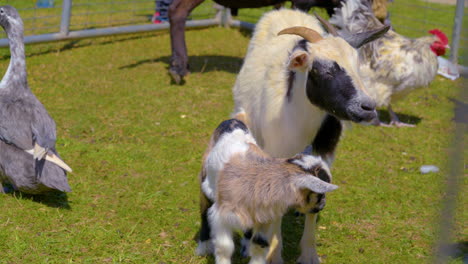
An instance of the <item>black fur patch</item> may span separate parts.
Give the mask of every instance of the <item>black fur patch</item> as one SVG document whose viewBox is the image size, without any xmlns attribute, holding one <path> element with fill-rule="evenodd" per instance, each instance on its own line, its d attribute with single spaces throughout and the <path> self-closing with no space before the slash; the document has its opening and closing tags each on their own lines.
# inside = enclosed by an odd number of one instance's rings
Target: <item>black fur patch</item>
<svg viewBox="0 0 468 264">
<path fill-rule="evenodd" d="M 221 136 L 221 135 L 225 133 L 230 133 L 236 129 L 241 129 L 247 133 L 248 129 L 246 125 L 241 121 L 237 119 L 230 119 L 222 122 L 216 129 L 213 135 L 214 135 L 214 140 L 216 143 Z"/>
<path fill-rule="evenodd" d="M 297 43 L 297 47 L 298 47 L 303 50 L 306 51 L 308 51 L 307 44 L 307 40 L 303 39 L 301 40 Z"/>
<path fill-rule="evenodd" d="M 327 115 L 322 123 L 320 128 L 312 144 L 315 153 L 316 153 L 323 157 L 328 154 L 333 154 L 339 141 L 342 130 L 342 125 L 340 121 L 335 117 L 331 115 Z"/>
<path fill-rule="evenodd" d="M 313 166 L 310 170 L 309 168 L 309 172 L 323 181 L 330 183 L 331 180 L 329 174 L 319 165 L 315 165 L 317 166 Z"/>
<path fill-rule="evenodd" d="M 262 235 L 257 233 L 252 238 L 252 243 L 254 243 L 258 245 L 262 248 L 264 248 L 269 247 L 269 243 Z"/>
<path fill-rule="evenodd" d="M 291 102 L 292 96 L 292 90 L 295 78 L 295 72 L 293 71 L 289 71 L 288 74 L 288 84 L 287 91 L 286 95 L 288 103 L 289 102 Z"/>
<path fill-rule="evenodd" d="M 288 101 L 289 103 L 292 97 L 292 90 L 295 78 L 295 72 L 293 71 L 289 71 L 287 76 L 288 80 L 287 85 L 288 85 L 286 95 Z M 293 50 L 297 50 L 298 49 L 306 51 L 308 51 L 307 46 L 307 40 L 303 39 L 301 40 L 300 40 L 294 48 Z"/>
<path fill-rule="evenodd" d="M 325 194 L 317 194 L 317 199 L 316 206 L 309 211 L 309 213 L 314 213 L 314 214 L 319 212 L 324 209 L 326 202 L 325 198 Z"/>
<path fill-rule="evenodd" d="M 350 116 L 348 115 L 347 108 L 350 102 L 356 95 L 357 91 L 350 77 L 345 70 L 334 61 L 319 59 L 315 59 L 308 76 L 306 91 L 308 97 L 311 103 L 326 111 L 330 114 L 334 115 L 341 119 L 349 120 Z"/>
<path fill-rule="evenodd" d="M 249 229 L 244 232 L 244 236 L 245 238 L 250 240 L 252 237 L 253 233 L 252 229 Z"/>
<path fill-rule="evenodd" d="M 207 215 L 208 210 L 205 211 L 201 213 L 201 225 L 200 232 L 199 237 L 200 235 L 200 241 L 203 242 L 210 239 L 210 227 Z"/>
</svg>

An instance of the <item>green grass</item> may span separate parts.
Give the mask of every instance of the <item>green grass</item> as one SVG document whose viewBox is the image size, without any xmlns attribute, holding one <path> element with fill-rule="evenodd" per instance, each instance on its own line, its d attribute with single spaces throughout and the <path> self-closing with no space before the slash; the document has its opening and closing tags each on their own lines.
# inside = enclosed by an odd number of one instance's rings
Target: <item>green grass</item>
<svg viewBox="0 0 468 264">
<path fill-rule="evenodd" d="M 210 263 L 211 259 L 194 255 L 196 233 L 199 227 L 197 174 L 200 168 L 202 155 L 212 130 L 223 120 L 228 118 L 233 106 L 231 90 L 249 41 L 249 35 L 236 29 L 210 28 L 186 32 L 192 72 L 184 86 L 173 85 L 167 71 L 170 52 L 169 37 L 166 32 L 82 40 L 30 46 L 26 47 L 30 87 L 54 118 L 58 127 L 57 148 L 64 159 L 75 171 L 68 176 L 74 192 L 68 194 L 34 197 L 17 194 L 0 196 L 0 263 Z M 437 77 L 430 87 L 418 90 L 394 105 L 394 110 L 402 116 L 419 122 L 416 128 L 380 128 L 355 125 L 347 131 L 339 146 L 333 170 L 334 181 L 341 188 L 327 197 L 327 205 L 319 224 L 318 251 L 325 263 L 423 263 L 431 260 L 433 244 L 437 236 L 441 200 L 444 196 L 448 156 L 454 126 L 452 98 L 458 98 L 463 80 L 451 81 Z M 303 219 L 290 214 L 284 220 L 285 245 L 284 258 L 292 264 L 299 254 L 297 247 Z M 460 196 L 453 242 L 468 241 L 467 196 Z M 433 164 L 442 168 L 439 173 L 421 175 L 418 170 L 422 164 Z M 0 49 L 0 71 L 5 71 L 9 62 L 8 49 Z M 466 177 L 460 187 L 466 186 Z"/>
</svg>

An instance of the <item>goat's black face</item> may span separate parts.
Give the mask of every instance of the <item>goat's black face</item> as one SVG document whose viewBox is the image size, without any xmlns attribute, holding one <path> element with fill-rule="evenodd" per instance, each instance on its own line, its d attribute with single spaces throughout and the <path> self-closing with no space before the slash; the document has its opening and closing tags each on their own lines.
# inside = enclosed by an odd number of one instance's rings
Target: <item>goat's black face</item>
<svg viewBox="0 0 468 264">
<path fill-rule="evenodd" d="M 356 87 L 351 78 L 347 73 L 340 65 L 333 61 L 322 59 L 315 59 L 312 64 L 312 68 L 309 73 L 306 90 L 307 95 L 311 103 L 315 105 L 340 119 L 349 120 L 356 122 L 370 121 L 376 117 L 375 102 Z"/>
</svg>

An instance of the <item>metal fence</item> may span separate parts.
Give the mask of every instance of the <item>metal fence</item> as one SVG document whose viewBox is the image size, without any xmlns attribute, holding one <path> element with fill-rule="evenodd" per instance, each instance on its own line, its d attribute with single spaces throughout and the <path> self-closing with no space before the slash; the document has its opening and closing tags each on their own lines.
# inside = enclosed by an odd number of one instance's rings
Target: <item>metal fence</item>
<svg viewBox="0 0 468 264">
<path fill-rule="evenodd" d="M 97 0 L 93 1 L 79 0 L 65 0 L 59 1 L 48 0 L 52 5 L 46 8 L 37 6 L 37 2 L 33 0 L 24 1 L 22 0 L 7 0 L 5 1 L 0 1 L 0 5 L 7 4 L 14 6 L 19 12 L 25 24 L 25 44 L 61 40 L 94 37 L 119 34 L 134 33 L 166 29 L 170 27 L 168 23 L 154 24 L 150 22 L 150 18 L 155 11 L 155 0 Z M 203 27 L 220 24 L 220 17 L 216 15 L 216 10 L 206 5 L 204 5 L 197 9 L 187 23 L 187 27 Z M 0 47 L 8 46 L 8 42 L 4 34 L 2 39 L 0 39 Z"/>
<path fill-rule="evenodd" d="M 405 36 L 416 37 L 427 35 L 427 31 L 436 27 L 446 33 L 450 40 L 451 49 L 449 55 L 451 61 L 466 66 L 468 65 L 468 28 L 467 11 L 468 1 L 464 0 L 431 0 L 409 1 L 395 0 L 389 5 L 390 18 L 394 29 Z"/>
<path fill-rule="evenodd" d="M 118 34 L 133 33 L 168 29 L 169 25 L 165 23 L 161 24 L 152 24 L 149 19 L 155 10 L 155 0 L 28 0 L 0 0 L 0 5 L 9 4 L 15 6 L 21 14 L 25 24 L 25 43 L 34 43 L 69 39 L 93 37 Z M 391 22 L 396 31 L 411 37 L 419 37 L 427 34 L 427 29 L 438 28 L 445 32 L 451 39 L 450 59 L 462 65 L 468 65 L 468 27 L 466 6 L 468 1 L 464 0 L 394 0 L 389 7 Z M 237 27 L 253 28 L 253 24 L 241 21 L 246 20 L 253 22 L 257 19 L 242 17 L 238 20 L 231 19 L 229 15 L 213 8 L 214 3 L 210 0 L 195 9 L 187 23 L 187 27 L 203 27 L 224 24 Z M 52 6 L 48 8 L 38 7 L 37 2 L 48 2 Z M 0 47 L 8 46 L 8 42 L 3 34 L 3 39 L 0 39 Z M 264 8 L 265 11 L 272 8 Z"/>
</svg>

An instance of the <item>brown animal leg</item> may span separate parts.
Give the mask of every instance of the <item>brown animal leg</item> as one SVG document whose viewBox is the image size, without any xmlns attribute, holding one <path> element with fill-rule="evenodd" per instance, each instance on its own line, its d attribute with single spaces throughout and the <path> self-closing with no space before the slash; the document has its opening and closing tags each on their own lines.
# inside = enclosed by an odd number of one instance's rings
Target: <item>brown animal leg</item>
<svg viewBox="0 0 468 264">
<path fill-rule="evenodd" d="M 205 0 L 176 0 L 170 5 L 169 10 L 170 31 L 171 39 L 171 46 L 172 56 L 171 56 L 169 72 L 176 83 L 179 84 L 184 76 L 185 76 L 189 73 L 188 58 L 186 45 L 185 40 L 185 26 L 186 20 L 191 11 L 201 3 Z"/>
</svg>

